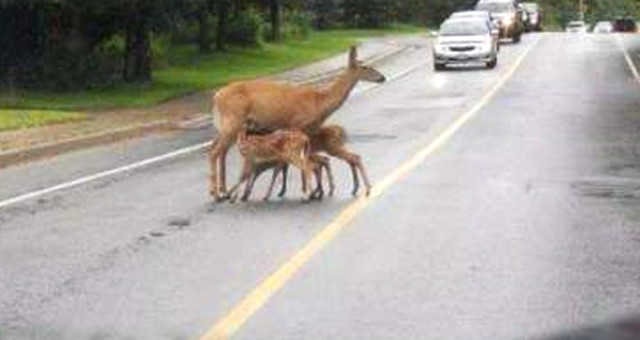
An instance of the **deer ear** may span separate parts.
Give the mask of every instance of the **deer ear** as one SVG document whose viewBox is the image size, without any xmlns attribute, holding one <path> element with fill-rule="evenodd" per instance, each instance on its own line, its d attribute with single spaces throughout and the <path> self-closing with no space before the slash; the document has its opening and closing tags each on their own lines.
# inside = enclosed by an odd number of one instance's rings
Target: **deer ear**
<svg viewBox="0 0 640 340">
<path fill-rule="evenodd" d="M 349 67 L 351 68 L 355 68 L 357 64 L 357 53 L 356 46 L 352 46 L 350 49 L 349 56 Z"/>
</svg>

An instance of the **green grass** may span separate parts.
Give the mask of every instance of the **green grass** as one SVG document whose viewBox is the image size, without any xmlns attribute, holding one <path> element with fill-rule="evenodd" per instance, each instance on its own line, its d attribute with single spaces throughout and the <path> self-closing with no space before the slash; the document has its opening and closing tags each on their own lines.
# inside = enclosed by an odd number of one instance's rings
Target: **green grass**
<svg viewBox="0 0 640 340">
<path fill-rule="evenodd" d="M 246 79 L 273 74 L 334 55 L 345 50 L 358 39 L 389 34 L 421 32 L 418 27 L 399 25 L 385 30 L 344 30 L 315 32 L 306 40 L 294 40 L 276 44 L 266 44 L 257 48 L 232 48 L 224 53 L 218 52 L 207 55 L 198 54 L 195 46 L 177 46 L 172 48 L 168 55 L 169 67 L 154 71 L 154 80 L 152 84 L 144 87 L 140 86 L 125 85 L 114 88 L 62 93 L 35 91 L 16 91 L 9 95 L 0 95 L 0 107 L 30 109 L 65 110 L 69 111 L 82 110 L 97 110 L 111 108 L 149 106 L 171 98 L 201 90 L 215 88 L 234 80 Z"/>
<path fill-rule="evenodd" d="M 27 110 L 0 110 L 0 131 L 34 127 L 58 123 L 80 120 L 86 118 L 86 115 L 82 113 L 61 111 Z"/>
</svg>

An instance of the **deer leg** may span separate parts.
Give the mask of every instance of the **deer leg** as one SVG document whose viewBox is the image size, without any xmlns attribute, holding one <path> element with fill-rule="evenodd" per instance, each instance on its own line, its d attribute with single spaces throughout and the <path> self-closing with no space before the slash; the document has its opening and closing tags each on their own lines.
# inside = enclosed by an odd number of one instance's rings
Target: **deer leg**
<svg viewBox="0 0 640 340">
<path fill-rule="evenodd" d="M 370 186 L 368 178 L 364 169 L 359 155 L 352 153 L 341 147 L 327 151 L 329 154 L 344 161 L 349 164 L 352 174 L 353 182 L 353 186 L 352 195 L 356 196 L 359 190 L 360 183 L 359 182 L 358 169 L 361 173 L 363 175 L 363 179 L 367 188 L 367 196 L 370 192 Z"/>
<path fill-rule="evenodd" d="M 321 199 L 324 197 L 323 172 L 323 169 L 327 169 L 330 185 L 333 186 L 332 179 L 329 166 L 329 158 L 317 154 L 313 154 L 310 158 L 313 163 L 314 167 L 314 174 L 316 178 L 316 188 L 313 193 L 314 198 Z"/>
<path fill-rule="evenodd" d="M 305 174 L 301 167 L 298 168 L 301 169 L 301 176 L 302 190 L 305 195 L 307 191 L 307 179 L 305 178 Z"/>
<path fill-rule="evenodd" d="M 237 199 L 237 192 L 241 185 L 247 181 L 250 177 L 253 172 L 253 167 L 250 161 L 246 160 L 245 159 L 242 169 L 240 177 L 238 183 L 234 185 L 228 193 L 227 196 L 230 200 L 231 203 L 235 203 Z"/>
<path fill-rule="evenodd" d="M 254 171 L 253 171 L 249 180 L 245 188 L 243 195 L 241 199 L 243 201 L 248 201 L 253 191 L 255 184 L 255 183 L 264 171 L 268 170 L 270 168 L 263 166 L 257 166 Z"/>
<path fill-rule="evenodd" d="M 268 201 L 270 198 L 272 194 L 278 175 L 283 171 L 282 167 L 276 167 L 273 171 L 271 180 L 267 192 L 263 198 L 263 201 Z"/>
<path fill-rule="evenodd" d="M 282 182 L 280 191 L 278 195 L 279 198 L 283 198 L 286 193 L 287 189 L 287 182 L 288 176 L 289 164 L 285 164 L 282 169 L 281 174 L 282 172 Z"/>
<path fill-rule="evenodd" d="M 308 159 L 306 159 L 301 162 L 301 166 L 298 168 L 301 170 L 303 179 L 303 193 L 309 201 L 314 199 L 314 191 L 310 191 L 309 189 L 311 186 L 311 179 L 314 175 L 315 169 L 313 162 Z"/>
<path fill-rule="evenodd" d="M 322 165 L 326 172 L 329 184 L 329 191 L 328 195 L 333 197 L 335 189 L 335 184 L 334 180 L 330 163 L 327 158 L 327 162 Z"/>
<path fill-rule="evenodd" d="M 316 163 L 314 167 L 313 173 L 316 180 L 316 187 L 311 194 L 312 199 L 316 199 L 320 200 L 324 197 L 324 193 L 322 179 L 322 166 L 320 163 Z"/>
<path fill-rule="evenodd" d="M 308 159 L 294 159 L 289 162 L 300 170 L 301 174 L 303 195 L 309 200 L 313 199 L 313 191 L 308 196 L 308 192 L 310 187 L 310 180 L 313 175 L 314 171 L 314 167 L 312 162 Z"/>
<path fill-rule="evenodd" d="M 222 151 L 220 158 L 220 186 L 220 190 L 223 194 L 227 192 L 226 183 L 226 159 L 230 145 Z"/>
<path fill-rule="evenodd" d="M 254 185 L 259 175 L 257 171 L 254 171 L 250 176 L 248 181 L 245 185 L 243 194 L 241 198 L 241 201 L 245 202 L 249 200 L 250 197 L 253 190 Z"/>
<path fill-rule="evenodd" d="M 363 164 L 361 160 L 361 157 L 357 156 L 356 157 L 355 161 L 356 161 L 355 165 L 360 172 L 361 175 L 363 179 L 365 187 L 365 196 L 369 196 L 371 192 L 371 186 L 367 173 Z"/>
<path fill-rule="evenodd" d="M 354 164 L 349 162 L 349 164 L 352 174 L 353 183 L 352 196 L 356 196 L 359 190 L 359 178 L 356 167 Z"/>
<path fill-rule="evenodd" d="M 209 156 L 210 170 L 210 185 L 209 189 L 210 195 L 217 198 L 219 190 L 218 185 L 218 159 L 219 155 L 218 146 L 220 143 L 220 139 L 218 136 L 213 142 L 211 147 Z"/>
<path fill-rule="evenodd" d="M 211 170 L 210 185 L 210 194 L 218 201 L 224 200 L 227 196 L 225 195 L 226 187 L 226 155 L 229 148 L 231 138 L 226 135 L 220 135 L 215 140 L 210 151 L 210 166 Z"/>
</svg>

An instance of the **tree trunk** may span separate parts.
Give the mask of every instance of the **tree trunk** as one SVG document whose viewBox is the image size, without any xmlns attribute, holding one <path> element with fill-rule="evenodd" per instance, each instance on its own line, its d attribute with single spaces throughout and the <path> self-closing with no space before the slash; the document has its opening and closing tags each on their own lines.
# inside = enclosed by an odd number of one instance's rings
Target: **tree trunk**
<svg viewBox="0 0 640 340">
<path fill-rule="evenodd" d="M 280 0 L 270 0 L 270 11 L 271 33 L 271 37 L 273 41 L 282 41 L 281 26 L 281 17 Z"/>
<path fill-rule="evenodd" d="M 146 27 L 144 19 L 137 18 L 126 28 L 126 45 L 124 69 L 124 73 L 123 77 L 126 82 L 147 83 L 151 82 L 152 60 L 150 42 L 150 34 Z"/>
<path fill-rule="evenodd" d="M 198 36 L 198 41 L 199 49 L 201 53 L 207 53 L 211 51 L 211 37 L 210 33 L 211 25 L 210 16 L 206 6 L 202 6 L 199 11 L 198 14 L 199 29 Z"/>
<path fill-rule="evenodd" d="M 228 25 L 229 7 L 229 2 L 226 0 L 220 0 L 218 3 L 218 8 L 217 12 L 218 20 L 216 32 L 216 50 L 226 50 L 226 29 Z"/>
</svg>

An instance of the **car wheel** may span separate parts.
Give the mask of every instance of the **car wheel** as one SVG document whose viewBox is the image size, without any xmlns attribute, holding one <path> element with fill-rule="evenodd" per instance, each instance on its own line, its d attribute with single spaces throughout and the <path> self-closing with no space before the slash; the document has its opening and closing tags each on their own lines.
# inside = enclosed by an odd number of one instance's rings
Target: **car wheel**
<svg viewBox="0 0 640 340">
<path fill-rule="evenodd" d="M 495 69 L 498 63 L 498 58 L 496 55 L 492 60 L 487 63 L 486 66 L 489 69 Z"/>
<path fill-rule="evenodd" d="M 444 64 L 434 63 L 434 70 L 437 71 L 442 71 L 446 69 L 446 64 Z"/>
<path fill-rule="evenodd" d="M 513 36 L 513 42 L 515 43 L 519 43 L 521 40 L 521 33 L 518 33 Z"/>
</svg>

